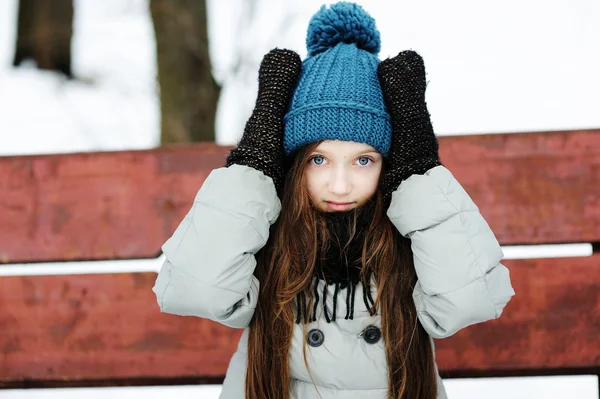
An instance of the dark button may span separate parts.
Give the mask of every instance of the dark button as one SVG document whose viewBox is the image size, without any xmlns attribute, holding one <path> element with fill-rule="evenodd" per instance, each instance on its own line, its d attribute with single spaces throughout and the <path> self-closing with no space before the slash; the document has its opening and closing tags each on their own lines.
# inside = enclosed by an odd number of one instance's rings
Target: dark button
<svg viewBox="0 0 600 399">
<path fill-rule="evenodd" d="M 381 338 L 381 331 L 378 327 L 371 325 L 369 325 L 363 332 L 362 334 L 365 341 L 370 344 L 374 344 L 378 342 Z"/>
<path fill-rule="evenodd" d="M 317 329 L 313 329 L 308 332 L 307 341 L 308 339 L 308 344 L 313 347 L 319 347 L 324 341 L 324 335 L 322 331 Z"/>
</svg>

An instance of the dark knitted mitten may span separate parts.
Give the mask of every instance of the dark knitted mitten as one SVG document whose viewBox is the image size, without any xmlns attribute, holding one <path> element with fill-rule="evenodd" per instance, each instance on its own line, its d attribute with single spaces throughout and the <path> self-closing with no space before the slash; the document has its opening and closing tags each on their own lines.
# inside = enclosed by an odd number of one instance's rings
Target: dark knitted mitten
<svg viewBox="0 0 600 399">
<path fill-rule="evenodd" d="M 229 153 L 225 167 L 233 164 L 246 165 L 262 172 L 273 179 L 276 189 L 279 191 L 284 175 L 284 159 L 283 138 L 284 124 L 283 119 L 296 86 L 302 66 L 300 56 L 291 50 L 275 49 L 264 56 L 260 66 L 258 79 L 259 83 L 258 94 L 254 110 L 246 124 L 243 135 L 237 147 Z"/>
<path fill-rule="evenodd" d="M 392 194 L 399 186 L 401 182 L 414 174 L 423 174 L 430 169 L 441 164 L 438 152 L 438 142 L 431 123 L 425 100 L 426 80 L 426 73 L 422 57 L 413 51 L 404 51 L 395 57 L 382 61 L 378 67 L 378 75 L 386 105 L 392 121 L 392 141 L 388 158 L 389 162 L 381 182 L 381 186 L 386 204 L 390 203 Z"/>
</svg>

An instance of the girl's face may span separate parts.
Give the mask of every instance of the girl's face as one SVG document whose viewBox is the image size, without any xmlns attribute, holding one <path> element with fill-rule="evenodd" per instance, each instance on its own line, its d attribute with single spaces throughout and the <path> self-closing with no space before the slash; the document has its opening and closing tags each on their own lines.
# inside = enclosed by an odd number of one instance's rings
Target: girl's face
<svg viewBox="0 0 600 399">
<path fill-rule="evenodd" d="M 373 196 L 377 189 L 383 162 L 382 155 L 372 147 L 366 144 L 347 141 L 328 140 L 322 142 L 309 156 L 308 164 L 305 170 L 309 194 L 314 206 L 325 212 L 346 211 L 360 206 L 366 202 Z"/>
</svg>

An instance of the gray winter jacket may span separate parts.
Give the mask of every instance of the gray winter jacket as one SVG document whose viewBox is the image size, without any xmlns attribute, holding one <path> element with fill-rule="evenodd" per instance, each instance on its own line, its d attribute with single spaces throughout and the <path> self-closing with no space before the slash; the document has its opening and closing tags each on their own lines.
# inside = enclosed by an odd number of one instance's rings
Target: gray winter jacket
<svg viewBox="0 0 600 399">
<path fill-rule="evenodd" d="M 254 255 L 267 243 L 270 225 L 276 221 L 281 208 L 272 180 L 260 172 L 245 166 L 234 165 L 213 170 L 199 191 L 192 207 L 172 236 L 162 247 L 166 258 L 153 289 L 163 312 L 207 318 L 234 328 L 246 328 L 251 320 L 257 301 L 260 284 L 253 274 L 256 263 Z M 387 214 L 401 234 L 410 238 L 418 280 L 413 295 L 420 322 L 432 338 L 445 338 L 470 325 L 497 318 L 514 293 L 507 268 L 500 263 L 503 253 L 493 233 L 466 192 L 445 167 L 437 166 L 423 175 L 414 175 L 403 182 L 394 194 Z M 307 328 L 321 330 L 322 344 L 316 347 L 307 346 L 308 371 L 302 357 L 303 337 L 301 324 L 295 326 L 290 354 L 291 398 L 385 399 L 387 391 L 387 371 L 383 340 L 369 344 L 362 333 L 367 326 L 381 327 L 380 315 L 370 316 L 361 300 L 356 302 L 353 320 L 338 319 L 329 324 L 321 316 Z M 247 339 L 247 328 L 241 338 L 228 368 L 221 396 L 226 399 L 240 399 L 244 397 Z M 337 314 L 345 314 L 345 291 L 340 289 Z M 437 398 L 447 398 L 440 378 Z M 356 298 L 362 298 L 360 283 L 356 288 Z M 333 295 L 328 295 L 328 309 L 332 309 Z"/>
</svg>

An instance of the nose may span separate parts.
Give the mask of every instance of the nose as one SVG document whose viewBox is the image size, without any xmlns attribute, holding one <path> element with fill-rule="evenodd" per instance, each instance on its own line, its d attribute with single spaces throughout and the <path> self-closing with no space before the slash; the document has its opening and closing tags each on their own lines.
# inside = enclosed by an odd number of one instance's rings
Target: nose
<svg viewBox="0 0 600 399">
<path fill-rule="evenodd" d="M 332 171 L 329 182 L 329 191 L 333 194 L 337 196 L 343 196 L 347 195 L 351 192 L 352 186 L 350 177 L 347 171 L 343 168 L 337 168 Z"/>
</svg>

